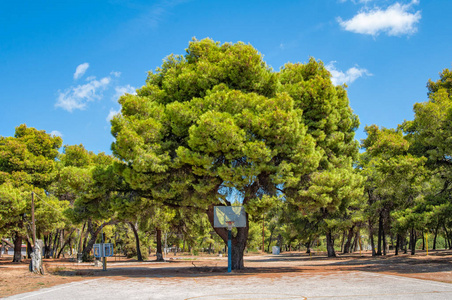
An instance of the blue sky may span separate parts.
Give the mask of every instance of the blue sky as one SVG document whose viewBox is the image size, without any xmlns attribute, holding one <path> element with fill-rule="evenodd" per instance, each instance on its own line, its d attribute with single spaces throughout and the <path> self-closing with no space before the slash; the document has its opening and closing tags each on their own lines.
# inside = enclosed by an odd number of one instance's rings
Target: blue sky
<svg viewBox="0 0 452 300">
<path fill-rule="evenodd" d="M 189 41 L 194 37 L 200 39 L 209 37 L 222 43 L 242 41 L 251 44 L 263 54 L 266 62 L 277 71 L 285 62 L 307 62 L 311 56 L 324 62 L 332 73 L 334 82 L 338 84 L 347 83 L 351 107 L 359 117 L 362 124 L 356 134 L 357 139 L 365 138 L 363 126 L 373 124 L 386 127 L 395 127 L 405 119 L 413 119 L 413 103 L 426 101 L 426 83 L 429 78 L 437 81 L 440 70 L 452 67 L 452 27 L 450 23 L 452 0 L 375 0 L 237 1 L 136 1 L 129 0 L 93 1 L 35 1 L 0 1 L 0 120 L 0 136 L 13 136 L 15 126 L 22 124 L 62 136 L 64 145 L 83 144 L 89 151 L 110 153 L 111 141 L 109 117 L 120 109 L 117 98 L 123 93 L 132 93 L 144 84 L 148 71 L 160 66 L 163 58 L 172 53 L 184 54 Z"/>
</svg>

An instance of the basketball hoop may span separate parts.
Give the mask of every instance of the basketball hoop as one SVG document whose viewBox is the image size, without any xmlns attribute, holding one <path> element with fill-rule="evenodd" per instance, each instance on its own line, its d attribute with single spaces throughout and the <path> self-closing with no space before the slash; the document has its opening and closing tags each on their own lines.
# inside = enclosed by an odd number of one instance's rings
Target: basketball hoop
<svg viewBox="0 0 452 300">
<path fill-rule="evenodd" d="M 226 225 L 227 223 L 228 230 L 232 230 L 232 226 L 233 227 L 235 222 L 233 221 L 226 221 Z"/>
<path fill-rule="evenodd" d="M 246 227 L 247 224 L 246 219 L 246 214 L 245 210 L 243 206 L 214 206 L 214 228 L 228 228 L 228 238 L 227 242 L 228 252 L 228 273 L 232 272 L 232 227 L 241 228 Z"/>
</svg>

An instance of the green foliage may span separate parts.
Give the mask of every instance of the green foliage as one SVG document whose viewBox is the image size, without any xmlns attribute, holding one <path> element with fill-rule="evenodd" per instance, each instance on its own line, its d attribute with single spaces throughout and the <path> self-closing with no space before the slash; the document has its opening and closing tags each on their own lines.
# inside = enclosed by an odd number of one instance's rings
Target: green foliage
<svg viewBox="0 0 452 300">
<path fill-rule="evenodd" d="M 450 200 L 452 193 L 451 185 L 452 173 L 452 84 L 452 74 L 449 69 L 445 69 L 439 74 L 440 78 L 436 81 L 429 80 L 427 84 L 428 92 L 428 101 L 414 104 L 414 111 L 415 115 L 413 121 L 406 121 L 400 126 L 406 134 L 408 140 L 412 143 L 409 150 L 414 156 L 426 158 L 426 165 L 431 172 L 428 184 L 428 188 L 425 192 L 425 197 L 420 199 L 416 199 L 416 204 L 412 210 L 398 216 L 400 220 L 416 228 L 424 227 L 432 230 L 436 227 L 436 231 L 441 224 L 445 231 L 446 236 L 448 236 L 447 228 L 450 228 L 451 214 L 452 210 Z"/>
<path fill-rule="evenodd" d="M 264 193 L 276 194 L 276 185 L 283 183 L 290 185 L 298 182 L 300 176 L 316 167 L 319 157 L 314 150 L 314 141 L 306 132 L 306 127 L 301 121 L 301 110 L 295 108 L 293 100 L 285 93 L 277 93 L 278 76 L 267 67 L 258 52 L 250 46 L 239 43 L 219 45 L 210 40 L 191 41 L 186 56 L 169 56 L 155 74 L 150 72 L 145 86 L 141 88 L 136 96 L 128 95 L 121 98 L 122 112 L 112 120 L 112 132 L 116 139 L 112 147 L 114 154 L 128 163 L 122 174 L 133 188 L 149 192 L 149 196 L 164 202 L 184 202 L 202 207 L 217 202 L 218 197 L 222 197 L 221 189 L 234 188 L 247 198 L 257 197 L 249 189 L 254 184 L 254 190 L 259 189 Z"/>
<path fill-rule="evenodd" d="M 402 234 L 412 227 L 419 228 L 426 224 L 422 221 L 423 213 L 418 205 L 422 203 L 423 198 L 428 189 L 426 185 L 429 175 L 424 166 L 426 161 L 425 157 L 416 157 L 408 153 L 410 142 L 403 135 L 401 131 L 397 130 L 380 128 L 374 125 L 365 127 L 368 137 L 361 142 L 366 151 L 361 158 L 362 173 L 368 177 L 365 186 L 368 199 L 367 216 L 374 223 L 378 217 L 385 224 L 392 223 L 392 230 L 397 233 Z"/>
<path fill-rule="evenodd" d="M 413 121 L 405 121 L 401 127 L 407 134 L 412 143 L 411 151 L 418 156 L 426 156 L 429 160 L 429 164 L 433 164 L 437 168 L 447 168 L 450 175 L 450 168 L 452 164 L 450 159 L 452 154 L 452 119 L 451 72 L 446 68 L 440 75 L 440 79 L 435 82 L 430 80 L 427 85 L 428 89 L 429 100 L 422 103 L 416 103 L 414 106 L 415 117 Z"/>
<path fill-rule="evenodd" d="M 45 189 L 52 180 L 52 171 L 55 165 L 55 160 L 58 155 L 58 149 L 61 147 L 62 141 L 60 137 L 51 136 L 44 131 L 39 131 L 34 128 L 28 128 L 24 123 L 16 128 L 15 137 L 0 137 L 0 183 L 8 181 L 15 183 L 17 185 L 28 184 Z"/>
<path fill-rule="evenodd" d="M 35 202 L 35 216 L 37 232 L 47 233 L 62 225 L 67 221 L 62 213 L 68 206 L 67 201 L 60 201 L 51 194 L 45 192 L 54 178 L 55 160 L 62 142 L 60 137 L 51 136 L 44 131 L 39 131 L 33 128 L 29 128 L 24 124 L 16 128 L 15 137 L 0 137 L 0 233 L 9 236 L 31 236 L 31 196 L 33 191 Z"/>
</svg>

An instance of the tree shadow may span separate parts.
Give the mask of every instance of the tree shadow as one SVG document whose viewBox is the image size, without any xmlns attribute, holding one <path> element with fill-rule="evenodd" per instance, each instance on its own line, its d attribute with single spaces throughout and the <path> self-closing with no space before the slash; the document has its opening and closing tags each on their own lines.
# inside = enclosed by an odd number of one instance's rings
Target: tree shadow
<svg viewBox="0 0 452 300">
<path fill-rule="evenodd" d="M 452 252 L 448 251 L 431 252 L 428 257 L 423 253 L 413 256 L 406 254 L 397 256 L 392 255 L 372 257 L 367 253 L 363 255 L 353 254 L 340 255 L 335 258 L 329 258 L 325 255 L 316 255 L 310 256 L 304 253 L 288 253 L 272 256 L 256 256 L 245 257 L 245 269 L 228 273 L 225 264 L 225 259 L 195 260 L 191 261 L 183 260 L 175 260 L 163 262 L 149 261 L 142 262 L 128 261 L 108 262 L 106 272 L 101 267 L 85 264 L 57 264 L 49 266 L 50 273 L 61 276 L 145 278 L 188 278 L 222 276 L 231 276 L 235 277 L 248 276 L 276 276 L 289 273 L 306 274 L 361 271 L 379 273 L 407 274 L 424 273 L 452 272 Z"/>
<path fill-rule="evenodd" d="M 209 266 L 200 266 L 198 267 L 169 267 L 159 268 L 131 267 L 109 268 L 105 271 L 97 269 L 59 270 L 53 271 L 52 274 L 62 276 L 75 276 L 98 277 L 116 277 L 139 278 L 196 278 L 205 277 L 230 276 L 235 277 L 248 276 L 260 274 L 284 274 L 297 272 L 298 273 L 303 273 L 299 268 L 287 267 L 249 267 L 242 270 L 234 270 L 230 273 L 227 272 L 227 267 Z"/>
</svg>

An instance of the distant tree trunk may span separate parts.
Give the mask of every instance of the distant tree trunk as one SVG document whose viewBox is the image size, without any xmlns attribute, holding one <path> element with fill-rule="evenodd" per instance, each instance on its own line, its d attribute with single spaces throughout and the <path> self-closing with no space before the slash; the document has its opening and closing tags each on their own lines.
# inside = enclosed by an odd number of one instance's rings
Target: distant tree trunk
<svg viewBox="0 0 452 300">
<path fill-rule="evenodd" d="M 80 235 L 78 243 L 78 248 L 77 252 L 80 253 L 82 252 L 83 246 L 83 240 L 84 232 L 86 224 L 86 222 L 84 222 L 82 229 L 80 233 Z"/>
<path fill-rule="evenodd" d="M 73 233 L 76 229 L 77 228 L 73 228 L 72 230 L 67 237 L 67 238 L 63 244 L 59 252 L 58 253 L 57 258 L 59 258 L 67 244 L 69 244 L 71 239 L 71 237 Z"/>
<path fill-rule="evenodd" d="M 22 260 L 21 247 L 22 249 L 22 237 L 19 232 L 15 232 L 14 241 L 14 254 L 12 263 L 13 262 L 21 262 Z"/>
<path fill-rule="evenodd" d="M 44 257 L 48 259 L 49 257 L 50 259 L 50 246 L 52 238 L 52 233 L 50 232 L 49 234 L 44 236 L 44 247 L 43 251 L 44 253 Z"/>
<path fill-rule="evenodd" d="M 386 252 L 387 247 L 386 234 L 384 228 L 382 230 L 382 239 L 383 255 L 384 255 L 388 254 Z"/>
<path fill-rule="evenodd" d="M 62 253 L 64 259 L 64 252 L 62 252 L 62 250 L 64 246 L 63 243 L 64 245 L 64 235 L 65 231 L 63 228 L 60 233 L 60 240 L 59 238 L 60 249 L 59 253 Z"/>
<path fill-rule="evenodd" d="M 406 232 L 403 236 L 402 242 L 402 246 L 404 251 L 404 254 L 406 254 L 408 249 L 407 250 L 408 243 L 406 239 Z"/>
<path fill-rule="evenodd" d="M 82 254 L 83 258 L 84 256 L 85 258 L 92 249 L 95 243 L 98 235 L 105 226 L 110 225 L 116 224 L 118 222 L 115 220 L 111 220 L 107 222 L 102 223 L 95 231 L 92 225 L 91 221 L 88 221 L 88 227 L 87 231 L 90 233 L 91 237 L 87 243 L 85 248 L 83 249 Z"/>
<path fill-rule="evenodd" d="M 369 233 L 371 245 L 372 251 L 372 256 L 376 256 L 375 247 L 373 232 L 373 227 L 370 219 L 368 222 L 369 229 Z"/>
<path fill-rule="evenodd" d="M 270 232 L 270 236 L 268 240 L 267 251 L 267 253 L 270 253 L 270 248 L 273 236 L 274 230 L 274 228 L 269 228 Z"/>
<path fill-rule="evenodd" d="M 422 232 L 422 251 L 425 251 L 425 234 L 426 233 Z"/>
<path fill-rule="evenodd" d="M 12 248 L 14 248 L 14 244 L 4 238 L 1 238 L 1 242 L 2 248 L 0 250 L 0 256 L 1 258 L 2 254 L 7 254 L 6 249 L 6 245 L 7 245 Z"/>
<path fill-rule="evenodd" d="M 412 227 L 410 235 L 410 241 L 411 255 L 414 255 L 415 254 L 416 242 L 416 233 L 414 229 L 414 227 Z"/>
<path fill-rule="evenodd" d="M 342 235 L 341 242 L 341 247 L 340 252 L 344 253 L 344 246 L 345 240 L 347 233 L 347 232 L 348 231 L 344 230 Z"/>
<path fill-rule="evenodd" d="M 311 253 L 311 247 L 312 241 L 310 240 L 309 239 L 307 243 L 306 241 L 305 247 L 306 245 L 306 253 L 309 254 Z"/>
<path fill-rule="evenodd" d="M 439 222 L 438 222 L 436 227 L 435 232 L 433 243 L 433 250 L 436 250 L 436 245 L 438 232 L 439 226 Z"/>
<path fill-rule="evenodd" d="M 447 229 L 444 223 L 443 226 L 446 236 L 446 243 L 445 248 L 447 248 L 452 249 L 452 245 L 450 233 Z"/>
<path fill-rule="evenodd" d="M 350 229 L 347 236 L 347 240 L 344 246 L 343 251 L 344 255 L 346 253 L 350 253 L 350 250 L 352 239 L 353 238 L 355 225 L 353 225 Z"/>
<path fill-rule="evenodd" d="M 31 257 L 31 256 L 33 249 L 31 244 L 29 240 L 27 238 L 27 258 L 30 259 Z"/>
<path fill-rule="evenodd" d="M 382 245 L 383 227 L 383 221 L 382 212 L 380 212 L 379 217 L 378 237 L 377 246 L 378 247 L 376 255 L 379 256 L 383 255 L 382 254 Z"/>
<path fill-rule="evenodd" d="M 55 235 L 53 243 L 52 252 L 52 257 L 55 258 L 56 256 L 57 248 L 58 246 L 57 241 L 60 235 L 59 232 L 60 232 L 57 228 Z"/>
<path fill-rule="evenodd" d="M 158 261 L 164 261 L 162 249 L 162 242 L 161 231 L 162 230 L 158 229 L 156 231 L 156 240 L 157 244 L 156 255 L 157 258 L 155 259 Z"/>
<path fill-rule="evenodd" d="M 400 244 L 400 236 L 401 235 L 397 234 L 396 242 L 395 251 L 395 255 L 398 255 Z"/>
<path fill-rule="evenodd" d="M 358 247 L 359 240 L 360 236 L 360 233 L 359 228 L 358 230 L 355 234 L 355 237 L 353 241 L 351 252 L 357 251 Z"/>
<path fill-rule="evenodd" d="M 88 227 L 84 235 L 82 247 L 81 253 L 83 253 L 83 248 L 84 250 L 87 246 L 88 240 L 88 234 L 89 232 Z M 89 228 L 89 223 L 88 226 Z"/>
<path fill-rule="evenodd" d="M 282 238 L 281 234 L 278 234 L 277 239 L 277 245 L 279 248 L 281 253 L 283 252 L 282 245 Z"/>
<path fill-rule="evenodd" d="M 129 222 L 130 227 L 131 227 L 135 237 L 136 243 L 137 260 L 139 261 L 143 261 L 142 255 L 140 247 L 140 243 L 137 229 L 135 224 L 131 222 Z"/>
<path fill-rule="evenodd" d="M 336 254 L 334 248 L 334 239 L 332 237 L 331 231 L 329 231 L 326 235 L 327 247 L 327 251 L 328 257 L 336 257 Z"/>
</svg>

